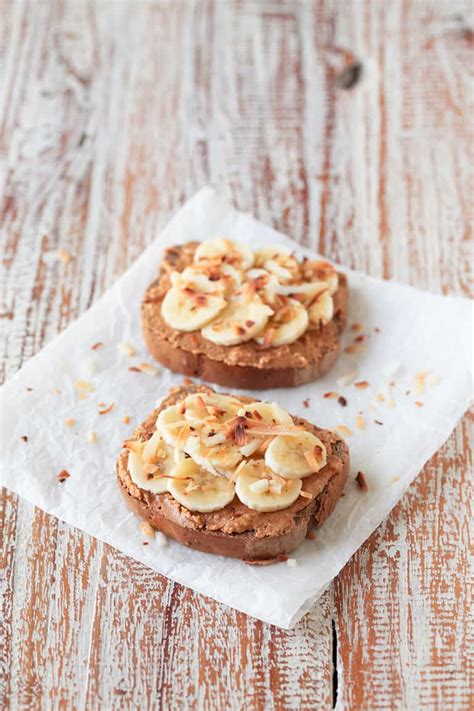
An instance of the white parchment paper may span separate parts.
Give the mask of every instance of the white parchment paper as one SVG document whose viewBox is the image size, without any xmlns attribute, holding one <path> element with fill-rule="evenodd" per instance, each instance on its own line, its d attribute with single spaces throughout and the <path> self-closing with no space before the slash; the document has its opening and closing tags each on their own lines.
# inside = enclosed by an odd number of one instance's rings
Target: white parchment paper
<svg viewBox="0 0 474 711">
<path fill-rule="evenodd" d="M 289 629 L 311 607 L 349 558 L 390 511 L 429 458 L 443 444 L 470 402 L 472 389 L 472 304 L 468 300 L 437 296 L 400 284 L 348 272 L 351 293 L 349 323 L 362 322 L 368 348 L 357 354 L 343 354 L 335 369 L 320 381 L 300 388 L 256 392 L 258 398 L 278 401 L 292 413 L 302 415 L 327 429 L 343 424 L 354 433 L 347 437 L 351 452 L 352 472 L 345 495 L 314 540 L 306 540 L 294 556 L 297 566 L 280 563 L 262 568 L 189 550 L 171 541 L 163 548 L 153 539 L 146 547 L 138 518 L 127 509 L 115 482 L 115 462 L 123 440 L 181 377 L 161 368 L 156 376 L 128 371 L 128 367 L 150 360 L 140 334 L 139 311 L 142 292 L 156 274 L 164 247 L 194 239 L 200 240 L 221 234 L 256 245 L 275 242 L 291 244 L 301 256 L 307 253 L 282 235 L 233 208 L 209 188 L 203 188 L 176 215 L 165 229 L 125 274 L 93 307 L 35 356 L 1 389 L 1 425 L 0 482 L 38 507 L 112 545 L 169 578 L 264 621 Z M 90 380 L 96 389 L 87 399 L 79 400 L 73 383 L 78 379 Z M 370 387 L 363 389 L 337 383 L 337 378 L 357 369 L 356 381 L 368 380 Z M 352 480 L 359 469 L 365 473 L 370 490 L 362 492 Z M 417 372 L 431 371 L 423 393 L 414 383 Z M 334 390 L 348 399 L 346 408 L 322 395 Z M 136 357 L 127 356 L 117 345 L 124 340 L 137 349 Z M 109 414 L 98 416 L 98 404 L 116 404 Z M 354 424 L 358 413 L 363 412 L 367 426 L 362 431 Z M 59 485 L 57 474 L 65 468 L 71 477 Z M 97 443 L 89 443 L 85 435 L 91 430 L 97 433 Z M 347 330 L 345 344 L 351 343 L 358 333 Z M 95 342 L 104 342 L 102 350 L 90 350 Z M 132 417 L 130 425 L 123 424 L 124 414 Z M 71 428 L 64 423 L 70 417 L 76 421 Z M 386 400 L 375 399 L 381 389 Z M 302 403 L 309 398 L 309 409 Z"/>
</svg>

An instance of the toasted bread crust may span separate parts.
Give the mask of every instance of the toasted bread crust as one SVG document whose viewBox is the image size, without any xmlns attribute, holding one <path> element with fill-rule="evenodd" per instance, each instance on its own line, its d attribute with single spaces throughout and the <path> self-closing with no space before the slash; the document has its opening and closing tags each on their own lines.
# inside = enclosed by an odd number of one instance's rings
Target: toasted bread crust
<svg viewBox="0 0 474 711">
<path fill-rule="evenodd" d="M 305 489 L 313 494 L 312 500 L 300 498 L 286 510 L 264 514 L 252 511 L 236 499 L 220 511 L 209 514 L 197 514 L 187 511 L 169 494 L 153 494 L 138 488 L 131 480 L 127 467 L 127 450 L 122 450 L 117 463 L 118 484 L 130 508 L 157 529 L 186 546 L 201 551 L 241 559 L 248 562 L 272 562 L 288 555 L 300 545 L 312 525 L 320 526 L 332 512 L 341 494 L 347 479 L 349 467 L 349 456 L 346 444 L 334 434 L 317 428 L 301 418 L 294 418 L 295 423 L 301 424 L 314 433 L 324 441 L 328 450 L 328 463 L 320 472 L 305 479 Z M 135 432 L 132 439 L 148 439 L 154 431 L 154 424 L 159 411 L 183 399 L 192 392 L 211 392 L 206 386 L 192 385 L 175 389 Z M 251 402 L 250 398 L 241 397 L 242 402 Z"/>
<path fill-rule="evenodd" d="M 154 358 L 171 370 L 229 387 L 256 389 L 297 386 L 318 379 L 333 366 L 339 356 L 341 335 L 346 323 L 348 291 L 346 276 L 339 274 L 339 287 L 334 296 L 335 313 L 331 322 L 318 329 L 309 330 L 293 344 L 263 349 L 252 341 L 232 347 L 216 346 L 203 338 L 199 332 L 185 333 L 175 331 L 166 324 L 161 315 L 161 304 L 169 285 L 169 273 L 174 270 L 181 270 L 191 263 L 197 243 L 190 242 L 185 245 L 167 249 L 158 279 L 149 286 L 143 298 L 141 313 L 142 330 L 147 348 Z"/>
</svg>

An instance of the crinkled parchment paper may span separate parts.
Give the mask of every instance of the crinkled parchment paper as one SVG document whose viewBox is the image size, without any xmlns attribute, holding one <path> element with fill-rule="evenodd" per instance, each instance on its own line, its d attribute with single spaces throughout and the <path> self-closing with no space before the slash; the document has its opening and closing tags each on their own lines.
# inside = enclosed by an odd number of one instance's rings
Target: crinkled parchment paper
<svg viewBox="0 0 474 711">
<path fill-rule="evenodd" d="M 164 575 L 245 613 L 282 627 L 291 627 L 311 607 L 349 558 L 390 511 L 429 458 L 444 443 L 471 399 L 472 344 L 472 304 L 467 300 L 437 296 L 397 283 L 348 272 L 350 291 L 349 324 L 362 323 L 361 331 L 347 329 L 345 347 L 361 335 L 360 352 L 343 354 L 335 369 L 320 381 L 300 388 L 257 392 L 259 399 L 277 400 L 292 413 L 302 415 L 324 427 L 346 426 L 352 461 L 350 480 L 333 516 L 318 530 L 316 540 L 307 540 L 294 555 L 297 566 L 280 563 L 262 568 L 189 550 L 171 541 L 164 547 L 152 539 L 146 547 L 138 518 L 127 509 L 115 482 L 115 462 L 123 440 L 181 377 L 159 368 L 157 374 L 130 371 L 128 367 L 151 361 L 145 350 L 140 331 L 139 310 L 142 293 L 157 271 L 163 249 L 171 244 L 223 234 L 255 245 L 276 242 L 291 244 L 301 256 L 306 253 L 277 232 L 230 207 L 209 188 L 204 188 L 177 213 L 165 230 L 103 298 L 34 357 L 1 389 L 1 426 L 2 440 L 0 483 L 51 514 L 112 545 Z M 74 384 L 79 379 L 93 383 L 95 390 L 81 400 Z M 368 491 L 363 493 L 353 480 L 359 469 L 367 475 Z M 354 371 L 353 382 L 368 381 L 368 388 L 337 380 Z M 330 391 L 345 396 L 348 406 L 342 407 L 335 398 L 323 398 Z M 117 346 L 124 341 L 137 349 L 132 357 Z M 65 468 L 71 475 L 64 483 L 58 483 L 58 473 Z M 86 437 L 93 430 L 98 440 L 92 444 Z M 90 349 L 97 341 L 105 344 L 99 350 Z M 114 402 L 111 412 L 97 414 Z M 365 430 L 357 416 L 364 412 Z M 132 417 L 129 425 L 122 422 L 125 415 Z"/>
</svg>

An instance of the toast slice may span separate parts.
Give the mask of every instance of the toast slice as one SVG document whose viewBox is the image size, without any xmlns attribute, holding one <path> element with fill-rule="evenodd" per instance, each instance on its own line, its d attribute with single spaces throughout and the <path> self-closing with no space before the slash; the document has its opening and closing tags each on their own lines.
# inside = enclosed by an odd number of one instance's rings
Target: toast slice
<svg viewBox="0 0 474 711">
<path fill-rule="evenodd" d="M 157 416 L 172 406 L 178 406 L 191 395 L 199 394 L 205 397 L 217 395 L 209 387 L 193 385 L 175 388 L 135 431 L 131 439 L 125 443 L 117 462 L 117 476 L 119 486 L 130 508 L 155 528 L 184 545 L 200 551 L 241 559 L 249 563 L 269 563 L 284 559 L 301 544 L 312 526 L 320 526 L 332 512 L 342 492 L 347 479 L 349 467 L 349 453 L 346 443 L 334 433 L 318 428 L 302 418 L 290 417 L 291 426 L 316 436 L 326 451 L 325 463 L 319 470 L 303 478 L 301 492 L 291 504 L 278 510 L 264 512 L 247 507 L 236 494 L 228 504 L 211 512 L 191 511 L 167 491 L 158 494 L 144 489 L 132 480 L 128 463 L 129 452 L 138 444 L 148 442 L 154 433 Z M 245 407 L 256 402 L 252 398 L 241 396 L 231 396 Z M 257 452 L 244 459 L 251 462 L 262 455 Z"/>
<path fill-rule="evenodd" d="M 181 272 L 192 264 L 199 242 L 190 242 L 184 245 L 171 247 L 165 253 L 158 277 L 147 289 L 142 302 L 141 320 L 144 339 L 149 351 L 156 360 L 173 371 L 234 388 L 259 389 L 296 386 L 318 379 L 334 365 L 339 354 L 341 337 L 347 318 L 348 287 L 345 275 L 337 272 L 337 287 L 331 297 L 333 312 L 332 318 L 327 322 L 311 325 L 294 342 L 277 345 L 259 344 L 253 339 L 233 345 L 221 345 L 205 338 L 201 330 L 185 331 L 172 328 L 162 315 L 162 304 L 171 286 L 170 276 L 175 272 Z"/>
</svg>

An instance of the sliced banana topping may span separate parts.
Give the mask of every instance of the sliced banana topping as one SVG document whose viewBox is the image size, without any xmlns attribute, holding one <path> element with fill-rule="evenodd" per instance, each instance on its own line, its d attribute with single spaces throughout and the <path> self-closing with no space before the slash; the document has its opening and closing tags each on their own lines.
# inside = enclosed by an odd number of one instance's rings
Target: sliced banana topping
<svg viewBox="0 0 474 711">
<path fill-rule="evenodd" d="M 175 469 L 184 458 L 184 454 L 166 444 L 157 431 L 146 443 L 132 442 L 128 443 L 129 447 L 128 462 L 128 471 L 133 482 L 142 489 L 158 494 L 167 492 L 168 476 L 173 475 Z"/>
<path fill-rule="evenodd" d="M 196 427 L 184 418 L 184 411 L 181 403 L 170 406 L 160 412 L 156 421 L 156 428 L 162 437 L 166 444 L 181 451 L 185 451 L 193 446 L 192 440 L 198 438 L 199 434 Z"/>
<path fill-rule="evenodd" d="M 269 317 L 274 312 L 255 294 L 251 300 L 241 297 L 231 301 L 217 319 L 201 330 L 203 337 L 217 344 L 227 346 L 236 345 L 252 339 L 264 329 Z"/>
<path fill-rule="evenodd" d="M 169 479 L 168 490 L 177 501 L 191 511 L 207 513 L 222 509 L 233 500 L 235 493 L 235 487 L 233 483 L 222 477 L 214 476 L 200 467 L 191 457 L 183 461 L 174 471 L 173 478 Z"/>
<path fill-rule="evenodd" d="M 223 238 L 217 238 L 202 242 L 197 248 L 194 257 L 195 261 L 218 259 L 221 260 L 245 270 L 249 269 L 252 265 L 254 261 L 253 251 L 247 245 L 231 240 Z"/>
<path fill-rule="evenodd" d="M 187 332 L 200 330 L 204 338 L 219 345 L 232 346 L 254 339 L 267 348 L 290 344 L 298 340 L 304 332 L 314 324 L 319 327 L 331 321 L 334 315 L 332 296 L 338 289 L 338 276 L 332 265 L 325 261 L 297 260 L 291 250 L 281 245 L 271 245 L 253 251 L 248 245 L 221 237 L 200 242 L 194 254 L 194 261 L 181 272 L 171 272 L 170 277 L 171 286 L 163 299 L 161 310 L 165 322 L 176 330 Z"/>
<path fill-rule="evenodd" d="M 261 512 L 270 512 L 280 510 L 288 507 L 298 498 L 302 487 L 302 482 L 298 479 L 293 481 L 281 479 L 271 472 L 263 460 L 251 460 L 240 468 L 236 482 L 235 490 L 240 501 L 250 509 Z"/>
<path fill-rule="evenodd" d="M 291 435 L 280 435 L 274 438 L 265 451 L 265 463 L 272 471 L 287 479 L 293 479 L 304 478 L 319 471 L 326 463 L 326 449 L 323 443 L 312 433 L 306 431 L 302 431 Z"/>
<path fill-rule="evenodd" d="M 286 410 L 276 403 L 261 401 L 260 401 L 243 406 L 240 402 L 240 408 L 237 412 L 237 415 L 256 421 L 262 421 L 266 423 L 281 424 L 292 424 L 293 421 L 291 416 Z"/>
<path fill-rule="evenodd" d="M 306 331 L 309 321 L 308 313 L 305 307 L 297 300 L 288 298 L 285 305 L 278 309 L 268 323 L 266 328 L 262 335 L 255 339 L 260 344 L 273 347 L 294 343 Z"/>
<path fill-rule="evenodd" d="M 215 294 L 204 293 L 197 291 L 190 287 L 183 289 L 173 287 L 168 290 L 162 303 L 161 312 L 164 319 L 168 325 L 177 330 L 190 332 L 201 328 L 214 319 L 226 306 L 227 302 L 221 295 Z"/>
<path fill-rule="evenodd" d="M 189 396 L 180 404 L 180 408 L 183 412 L 184 418 L 192 422 L 206 424 L 212 430 L 214 423 L 222 424 L 238 413 L 242 406 L 241 402 L 235 398 L 228 396 L 215 393 L 197 393 Z"/>
<path fill-rule="evenodd" d="M 329 290 L 325 290 L 314 295 L 310 300 L 307 307 L 310 321 L 318 325 L 323 325 L 328 323 L 332 320 L 334 313 L 334 305 L 332 297 L 329 292 Z"/>
</svg>

